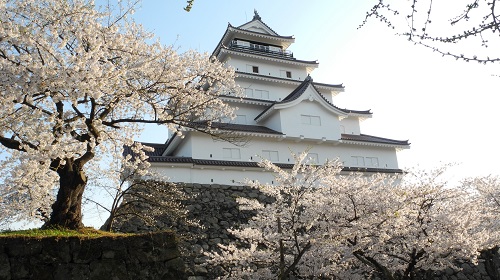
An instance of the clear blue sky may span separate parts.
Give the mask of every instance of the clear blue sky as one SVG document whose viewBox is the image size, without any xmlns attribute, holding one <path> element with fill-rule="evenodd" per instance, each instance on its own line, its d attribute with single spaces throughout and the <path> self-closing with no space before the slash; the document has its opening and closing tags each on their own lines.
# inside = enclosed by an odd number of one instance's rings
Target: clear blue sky
<svg viewBox="0 0 500 280">
<path fill-rule="evenodd" d="M 343 83 L 347 90 L 338 96 L 335 105 L 351 109 L 372 109 L 374 116 L 361 124 L 362 133 L 402 140 L 409 139 L 412 144 L 411 149 L 398 153 L 400 166 L 405 168 L 419 165 L 426 168 L 436 166 L 443 162 L 451 162 L 461 164 L 451 170 L 454 179 L 477 175 L 500 174 L 497 161 L 500 157 L 500 146 L 497 140 L 500 134 L 497 111 L 500 78 L 491 76 L 500 73 L 500 68 L 496 65 L 487 67 L 444 58 L 426 49 L 411 44 L 374 20 L 366 27 L 357 30 L 366 13 L 377 1 L 355 1 L 341 0 L 316 1 L 264 1 L 196 0 L 190 13 L 183 11 L 186 1 L 157 1 L 145 0 L 135 14 L 136 21 L 159 36 L 164 44 L 173 45 L 181 52 L 190 49 L 211 53 L 223 34 L 229 22 L 236 27 L 252 19 L 254 8 L 258 11 L 263 21 L 281 35 L 294 35 L 297 41 L 289 48 L 299 60 L 319 60 L 320 66 L 311 74 L 315 81 L 327 83 Z M 146 133 L 140 140 L 152 142 L 164 142 L 168 133 L 155 130 Z"/>
</svg>

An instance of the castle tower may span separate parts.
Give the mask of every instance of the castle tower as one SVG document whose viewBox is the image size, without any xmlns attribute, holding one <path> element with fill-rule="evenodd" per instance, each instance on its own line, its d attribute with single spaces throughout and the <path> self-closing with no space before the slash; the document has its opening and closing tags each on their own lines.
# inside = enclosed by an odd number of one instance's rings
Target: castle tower
<svg viewBox="0 0 500 280">
<path fill-rule="evenodd" d="M 319 66 L 319 62 L 296 59 L 289 48 L 296 40 L 291 36 L 281 36 L 263 22 L 256 11 L 253 20 L 234 28 L 230 23 L 213 53 L 216 58 L 234 68 L 237 73 L 236 81 L 244 90 L 244 98 L 227 96 L 222 99 L 236 108 L 236 119 L 214 125 L 251 140 L 243 147 L 223 141 L 215 141 L 210 136 L 194 131 L 186 131 L 183 138 L 174 135 L 163 144 L 145 143 L 156 149 L 150 156 L 152 167 L 170 177 L 172 182 L 239 185 L 245 178 L 273 183 L 273 175 L 263 171 L 257 164 L 264 157 L 284 168 L 289 168 L 294 164 L 289 150 L 299 153 L 309 149 L 309 157 L 319 165 L 330 159 L 339 158 L 343 164 L 345 172 L 357 171 L 366 172 L 401 173 L 397 159 L 397 150 L 409 148 L 409 142 L 362 134 L 359 121 L 373 116 L 371 110 L 359 110 L 343 109 L 335 106 L 335 96 L 344 91 L 344 85 L 314 82 L 311 73 Z"/>
</svg>

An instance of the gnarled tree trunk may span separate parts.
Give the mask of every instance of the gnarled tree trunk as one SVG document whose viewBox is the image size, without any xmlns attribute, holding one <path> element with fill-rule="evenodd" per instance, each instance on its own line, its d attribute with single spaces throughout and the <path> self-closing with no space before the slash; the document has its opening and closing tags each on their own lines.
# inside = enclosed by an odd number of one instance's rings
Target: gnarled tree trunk
<svg viewBox="0 0 500 280">
<path fill-rule="evenodd" d="M 59 188 L 56 200 L 52 207 L 52 213 L 49 221 L 44 226 L 45 228 L 49 227 L 58 226 L 70 229 L 77 229 L 85 227 L 82 222 L 82 196 L 87 182 L 87 178 L 84 173 L 82 164 L 78 160 L 66 159 L 66 163 L 62 166 L 58 167 L 56 171 L 59 175 Z"/>
</svg>

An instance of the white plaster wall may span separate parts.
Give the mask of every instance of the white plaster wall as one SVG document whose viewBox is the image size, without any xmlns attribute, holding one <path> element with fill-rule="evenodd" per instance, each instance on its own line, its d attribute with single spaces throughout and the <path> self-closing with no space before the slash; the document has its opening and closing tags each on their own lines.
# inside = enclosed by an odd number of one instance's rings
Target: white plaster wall
<svg viewBox="0 0 500 280">
<path fill-rule="evenodd" d="M 236 148 L 240 149 L 241 158 L 233 160 L 244 161 L 260 161 L 263 150 L 277 151 L 279 155 L 278 163 L 293 163 L 290 150 L 298 154 L 310 148 L 309 152 L 318 154 L 320 164 L 324 163 L 327 159 L 334 159 L 339 158 L 347 166 L 351 166 L 352 156 L 377 157 L 381 168 L 398 168 L 396 153 L 394 148 L 370 146 L 328 143 L 324 143 L 316 141 L 310 141 L 304 140 L 299 142 L 295 139 L 279 138 L 267 138 L 257 137 L 249 138 L 249 142 L 243 148 L 224 141 L 214 140 L 210 137 L 201 133 L 197 133 L 196 137 L 193 137 L 193 158 L 202 159 L 224 160 L 223 153 L 223 148 Z"/>
<path fill-rule="evenodd" d="M 357 117 L 347 117 L 349 118 L 345 118 L 340 121 L 340 125 L 343 125 L 345 129 L 345 132 L 342 132 L 340 133 L 353 134 L 359 135 L 361 133 L 360 130 L 360 125 L 359 118 Z"/>
<path fill-rule="evenodd" d="M 300 137 L 302 134 L 304 138 L 321 139 L 324 137 L 328 140 L 336 140 L 340 139 L 340 126 L 338 117 L 328 110 L 324 108 L 324 106 L 315 101 L 304 100 L 299 105 L 284 109 L 279 110 L 282 122 L 282 130 L 287 136 Z M 301 115 L 319 116 L 322 124 L 318 126 L 302 124 Z"/>
<path fill-rule="evenodd" d="M 337 145 L 341 150 L 341 160 L 345 166 L 353 166 L 352 156 L 377 157 L 379 164 L 378 168 L 383 168 L 396 169 L 400 167 L 398 167 L 397 154 L 395 148 L 380 147 L 368 146 L 354 145 L 342 144 Z M 372 166 L 364 166 L 367 167 L 374 167 Z"/>
<path fill-rule="evenodd" d="M 168 177 L 170 181 L 175 182 L 198 183 L 208 184 L 213 183 L 217 184 L 240 185 L 245 179 L 256 180 L 260 182 L 269 183 L 274 182 L 274 174 L 255 168 L 236 169 L 229 167 L 217 167 L 185 165 L 181 166 L 164 163 L 153 163 L 152 168 L 161 174 Z M 331 146 L 333 145 L 318 145 L 310 149 L 308 153 L 317 153 L 319 157 L 319 163 L 324 163 L 327 159 L 336 159 L 338 156 L 345 166 L 350 166 L 351 156 L 356 155 L 378 157 L 380 168 L 397 168 L 397 162 L 396 153 L 393 149 L 373 147 L 364 147 L 345 145 Z M 299 153 L 311 147 L 308 143 L 279 142 L 264 141 L 260 143 L 254 143 L 248 149 L 247 155 L 252 153 L 261 154 L 262 149 L 271 150 L 277 150 L 280 156 L 279 161 L 282 163 L 294 163 L 289 150 Z M 259 156 L 253 156 L 254 161 L 260 161 Z"/>
<path fill-rule="evenodd" d="M 182 166 L 163 163 L 151 163 L 151 169 L 156 173 L 166 177 L 169 182 L 178 182 L 193 183 L 197 183 L 193 179 L 192 169 L 192 165 L 184 165 Z"/>
<path fill-rule="evenodd" d="M 185 137 L 181 142 L 181 143 L 174 152 L 173 154 L 174 156 L 185 157 L 191 157 L 192 155 L 192 139 L 189 133 L 187 133 L 186 132 Z"/>
<path fill-rule="evenodd" d="M 157 163 L 153 165 L 153 169 L 163 175 L 168 177 L 170 182 L 196 183 L 207 184 L 243 185 L 242 183 L 246 181 L 246 179 L 253 180 L 265 183 L 274 183 L 274 175 L 269 172 L 265 172 L 260 169 L 254 168 L 249 168 L 244 171 L 240 170 L 226 169 L 225 170 L 219 169 L 213 169 L 202 166 L 175 166 L 162 163 L 160 164 Z"/>
<path fill-rule="evenodd" d="M 237 71 L 252 73 L 252 69 L 247 66 L 259 66 L 259 74 L 261 75 L 277 77 L 281 77 L 280 70 L 291 71 L 292 73 L 292 79 L 297 80 L 303 80 L 308 76 L 306 67 L 298 66 L 291 64 L 283 62 L 274 61 L 262 59 L 256 59 L 248 57 L 238 56 L 233 55 L 230 59 L 226 60 L 228 64 L 232 66 Z"/>
<path fill-rule="evenodd" d="M 255 118 L 255 117 L 263 111 L 266 107 L 264 106 L 255 105 L 238 103 L 234 103 L 233 106 L 238 107 L 238 108 L 234 113 L 237 115 L 245 115 L 246 117 L 246 124 L 249 125 L 256 125 Z M 236 124 L 236 120 L 232 120 L 231 122 Z"/>
<path fill-rule="evenodd" d="M 284 133 L 283 130 L 281 117 L 280 113 L 275 111 L 276 112 L 271 113 L 271 116 L 270 116 L 260 123 L 259 124 L 274 130 L 277 131 Z"/>
<path fill-rule="evenodd" d="M 227 160 L 241 161 L 245 161 L 249 160 L 253 156 L 252 151 L 245 147 L 241 147 L 232 143 L 226 141 L 220 140 L 215 140 L 211 137 L 205 134 L 198 132 L 193 132 L 193 158 L 200 159 Z M 230 159 L 224 158 L 223 153 L 223 148 L 239 149 L 240 153 L 240 158 L 234 158 Z"/>
<path fill-rule="evenodd" d="M 242 88 L 246 88 L 264 90 L 269 90 L 269 100 L 274 101 L 279 101 L 283 99 L 287 96 L 298 86 L 285 84 L 275 83 L 268 83 L 268 82 L 251 79 L 244 78 L 246 79 L 237 78 L 236 81 Z"/>
</svg>

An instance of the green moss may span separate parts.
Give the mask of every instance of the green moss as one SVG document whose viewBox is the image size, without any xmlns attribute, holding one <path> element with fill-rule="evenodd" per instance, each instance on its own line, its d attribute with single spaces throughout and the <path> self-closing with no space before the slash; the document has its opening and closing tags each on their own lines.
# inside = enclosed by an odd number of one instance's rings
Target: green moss
<svg viewBox="0 0 500 280">
<path fill-rule="evenodd" d="M 33 229 L 12 231 L 8 231 L 0 232 L 0 237 L 32 237 L 36 238 L 53 237 L 74 237 L 87 238 L 110 237 L 117 237 L 128 236 L 132 234 L 115 233 L 97 230 L 93 228 L 85 228 L 78 230 L 72 230 L 61 228 L 52 228 L 50 229 Z"/>
</svg>

